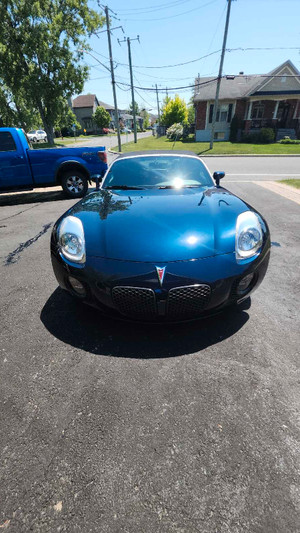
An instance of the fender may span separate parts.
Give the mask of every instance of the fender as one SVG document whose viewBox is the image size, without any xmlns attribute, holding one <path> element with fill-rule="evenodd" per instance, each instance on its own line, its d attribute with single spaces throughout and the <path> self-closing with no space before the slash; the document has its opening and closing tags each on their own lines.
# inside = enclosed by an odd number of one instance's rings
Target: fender
<svg viewBox="0 0 300 533">
<path fill-rule="evenodd" d="M 90 173 L 86 166 L 86 164 L 84 160 L 80 158 L 76 159 L 72 159 L 62 158 L 61 159 L 57 161 L 57 164 L 55 172 L 55 179 L 56 183 L 60 183 L 63 172 L 76 167 L 79 171 L 79 168 L 87 177 L 90 181 Z"/>
</svg>

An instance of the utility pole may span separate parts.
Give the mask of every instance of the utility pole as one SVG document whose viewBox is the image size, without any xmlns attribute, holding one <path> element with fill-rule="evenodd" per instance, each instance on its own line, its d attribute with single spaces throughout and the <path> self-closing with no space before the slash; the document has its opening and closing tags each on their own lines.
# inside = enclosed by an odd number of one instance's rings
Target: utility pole
<svg viewBox="0 0 300 533">
<path fill-rule="evenodd" d="M 156 89 L 157 103 L 158 118 L 158 122 L 160 126 L 160 113 L 159 102 L 158 91 L 157 84 L 155 85 Z"/>
<path fill-rule="evenodd" d="M 231 4 L 232 0 L 227 0 L 228 2 L 226 19 L 225 26 L 223 42 L 222 49 L 219 71 L 217 82 L 216 91 L 215 101 L 213 109 L 212 125 L 211 132 L 210 149 L 214 148 L 213 147 L 215 128 L 218 105 L 220 88 L 222 75 L 223 67 L 226 45 L 228 30 L 230 14 Z"/>
<path fill-rule="evenodd" d="M 132 68 L 131 49 L 131 41 L 136 40 L 140 42 L 139 40 L 139 36 L 138 35 L 136 39 L 131 39 L 127 36 L 128 55 L 130 74 L 131 86 L 132 104 L 133 114 L 134 134 L 134 143 L 137 143 L 137 132 L 136 117 L 135 100 L 134 95 L 133 74 Z M 126 41 L 125 37 L 123 41 L 119 41 L 119 38 L 117 43 L 121 44 L 121 42 L 125 42 Z"/>
<path fill-rule="evenodd" d="M 117 129 L 118 143 L 118 149 L 120 153 L 122 150 L 121 145 L 120 128 L 118 112 L 116 92 L 115 84 L 114 69 L 112 54 L 111 38 L 110 31 L 109 10 L 107 5 L 105 8 L 106 21 L 108 40 L 109 52 L 111 77 L 112 83 L 114 103 L 115 113 L 115 120 Z"/>
</svg>

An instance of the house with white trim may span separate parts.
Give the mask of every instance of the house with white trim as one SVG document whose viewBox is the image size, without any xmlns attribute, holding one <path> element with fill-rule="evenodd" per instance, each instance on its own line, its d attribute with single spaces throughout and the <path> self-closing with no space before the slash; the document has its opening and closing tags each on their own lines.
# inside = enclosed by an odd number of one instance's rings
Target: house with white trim
<svg viewBox="0 0 300 533">
<path fill-rule="evenodd" d="M 246 75 L 242 72 L 237 75 L 225 76 L 221 81 L 218 108 L 216 118 L 215 141 L 229 141 L 230 126 L 233 116 L 238 117 L 240 124 L 240 133 L 250 133 L 259 131 L 261 128 L 270 127 L 274 129 L 277 140 L 287 135 L 291 138 L 300 138 L 300 74 L 291 61 L 287 61 L 267 74 L 263 75 Z M 196 115 L 196 141 L 210 141 L 212 120 L 216 90 L 216 78 L 196 78 L 194 100 Z"/>
</svg>

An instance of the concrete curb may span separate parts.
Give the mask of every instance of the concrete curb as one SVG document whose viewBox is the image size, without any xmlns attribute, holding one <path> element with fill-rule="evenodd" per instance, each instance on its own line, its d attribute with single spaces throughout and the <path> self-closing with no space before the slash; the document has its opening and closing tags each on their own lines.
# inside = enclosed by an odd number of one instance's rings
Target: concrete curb
<svg viewBox="0 0 300 533">
<path fill-rule="evenodd" d="M 228 157 L 279 157 L 300 157 L 300 154 L 210 154 L 204 155 L 206 154 L 196 154 L 194 155 L 198 155 L 203 158 L 212 157 L 210 158 L 217 157 L 223 157 L 221 158 Z M 122 154 L 125 152 L 117 152 L 107 148 L 107 152 L 115 155 Z M 146 153 L 149 150 L 145 150 Z"/>
</svg>

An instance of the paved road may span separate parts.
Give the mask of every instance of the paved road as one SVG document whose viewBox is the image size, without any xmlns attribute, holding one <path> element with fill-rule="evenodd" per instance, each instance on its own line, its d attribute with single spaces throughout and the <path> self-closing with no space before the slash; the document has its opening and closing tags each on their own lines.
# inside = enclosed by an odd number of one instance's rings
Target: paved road
<svg viewBox="0 0 300 533">
<path fill-rule="evenodd" d="M 68 147 L 93 146 L 105 146 L 107 150 L 112 148 L 118 146 L 118 141 L 117 136 L 103 135 L 105 136 L 98 136 L 100 137 L 88 138 L 88 141 L 82 140 L 74 143 L 67 146 Z M 121 144 L 124 144 L 128 142 L 134 141 L 134 134 L 121 134 Z M 148 131 L 137 134 L 138 139 L 144 138 L 152 135 L 152 131 Z"/>
<path fill-rule="evenodd" d="M 161 327 L 134 325 L 105 319 L 94 310 L 77 305 L 58 288 L 50 267 L 49 240 L 52 222 L 74 202 L 62 199 L 61 192 L 48 192 L 43 202 L 26 203 L 25 196 L 15 205 L 2 205 L 0 212 L 0 294 L 1 316 L 0 362 L 0 525 L 14 533 L 32 532 L 159 533 L 299 533 L 300 514 L 299 455 L 299 290 L 300 230 L 299 205 L 251 183 L 231 183 L 229 188 L 259 209 L 269 221 L 274 245 L 268 273 L 260 289 L 240 312 L 230 312 L 199 323 Z"/>
<path fill-rule="evenodd" d="M 216 157 L 203 157 L 203 159 L 212 173 L 216 170 L 224 170 L 226 173 L 226 184 L 230 181 L 242 181 L 279 180 L 292 178 L 296 178 L 300 179 L 300 156 L 290 157 L 263 157 L 255 156 L 247 157 L 243 156 L 227 157 L 218 156 Z"/>
</svg>

